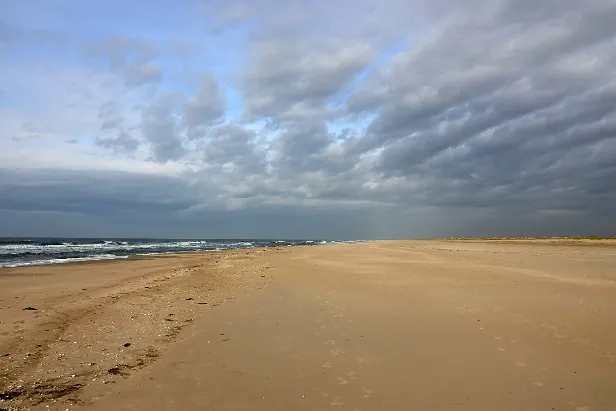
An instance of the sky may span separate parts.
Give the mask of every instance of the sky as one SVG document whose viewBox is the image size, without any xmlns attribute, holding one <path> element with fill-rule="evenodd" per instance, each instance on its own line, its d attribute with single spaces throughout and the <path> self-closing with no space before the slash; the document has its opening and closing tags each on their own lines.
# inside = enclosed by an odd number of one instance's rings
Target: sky
<svg viewBox="0 0 616 411">
<path fill-rule="evenodd" d="M 351 239 L 545 235 L 614 235 L 616 231 L 616 0 L 284 0 L 223 1 L 219 0 L 0 0 L 0 236 L 156 237 L 161 238 L 295 238 Z"/>
</svg>

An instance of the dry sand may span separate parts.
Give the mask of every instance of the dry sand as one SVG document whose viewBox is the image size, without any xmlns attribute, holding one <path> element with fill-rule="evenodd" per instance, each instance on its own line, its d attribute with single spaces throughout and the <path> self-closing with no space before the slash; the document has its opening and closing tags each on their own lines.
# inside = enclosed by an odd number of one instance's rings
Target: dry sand
<svg viewBox="0 0 616 411">
<path fill-rule="evenodd" d="M 616 242 L 600 241 L 440 241 L 380 242 L 257 250 L 240 250 L 145 259 L 0 270 L 0 400 L 0 409 L 183 410 L 529 410 L 616 411 Z"/>
</svg>

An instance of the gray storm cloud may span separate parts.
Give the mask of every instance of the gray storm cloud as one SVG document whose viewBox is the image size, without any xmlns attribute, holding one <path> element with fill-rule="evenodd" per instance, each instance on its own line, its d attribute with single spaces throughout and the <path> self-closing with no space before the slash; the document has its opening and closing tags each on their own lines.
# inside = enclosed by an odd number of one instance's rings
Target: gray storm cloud
<svg viewBox="0 0 616 411">
<path fill-rule="evenodd" d="M 164 92 L 142 102 L 132 119 L 122 113 L 120 100 L 101 103 L 98 112 L 99 135 L 94 144 L 113 153 L 131 155 L 145 149 L 151 162 L 162 164 L 178 162 L 191 166 L 171 177 L 95 171 L 79 173 L 4 169 L 2 209 L 15 213 L 20 210 L 94 212 L 96 204 L 106 204 L 106 213 L 146 210 L 145 214 L 177 221 L 211 221 L 208 216 L 216 215 L 219 222 L 244 222 L 247 231 L 217 224 L 215 237 L 232 233 L 269 237 L 269 233 L 301 236 L 320 233 L 332 237 L 414 237 L 452 235 L 538 235 L 612 233 L 616 228 L 616 1 L 473 1 L 471 2 L 361 2 L 346 15 L 338 4 L 327 8 L 324 2 L 300 6 L 267 1 L 220 11 L 221 24 L 252 19 L 255 27 L 249 38 L 244 63 L 227 86 L 208 69 L 192 92 Z M 89 46 L 89 54 L 107 61 L 107 70 L 123 78 L 128 88 L 135 91 L 163 81 L 165 73 L 155 60 L 161 51 L 152 40 L 118 37 Z M 224 120 L 228 101 L 223 87 L 233 87 L 244 109 L 239 119 Z M 103 181 L 107 189 L 93 189 Z M 27 190 L 29 180 L 38 190 Z M 258 221 L 246 222 L 258 214 Z"/>
</svg>

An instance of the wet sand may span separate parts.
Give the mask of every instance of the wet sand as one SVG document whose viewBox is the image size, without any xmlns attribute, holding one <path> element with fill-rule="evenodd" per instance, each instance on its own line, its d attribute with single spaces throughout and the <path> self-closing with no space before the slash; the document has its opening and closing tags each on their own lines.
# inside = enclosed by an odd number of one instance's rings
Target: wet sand
<svg viewBox="0 0 616 411">
<path fill-rule="evenodd" d="M 616 241 L 453 241 L 435 240 L 382 242 L 193 254 L 149 259 L 0 270 L 0 400 L 0 408 L 17 409 L 279 410 L 568 410 L 581 411 L 616 410 L 616 251 Z"/>
</svg>

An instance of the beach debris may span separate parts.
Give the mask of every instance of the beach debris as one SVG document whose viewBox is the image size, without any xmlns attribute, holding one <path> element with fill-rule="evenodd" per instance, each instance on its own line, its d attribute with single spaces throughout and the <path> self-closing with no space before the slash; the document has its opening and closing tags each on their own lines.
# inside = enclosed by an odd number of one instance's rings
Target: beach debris
<svg viewBox="0 0 616 411">
<path fill-rule="evenodd" d="M 125 347 L 127 347 L 131 346 L 131 343 L 126 343 L 122 345 Z"/>
<path fill-rule="evenodd" d="M 0 354 L 0 357 L 7 357 L 11 355 L 8 353 L 3 353 L 5 354 Z"/>
<path fill-rule="evenodd" d="M 0 393 L 0 400 L 4 401 L 8 401 L 18 397 L 22 395 L 24 393 L 21 391 L 12 391 L 8 392 Z"/>
<path fill-rule="evenodd" d="M 126 373 L 120 367 L 116 366 L 117 367 L 113 367 L 108 370 L 108 373 L 114 375 L 125 375 Z"/>
<path fill-rule="evenodd" d="M 200 302 L 197 304 L 202 305 L 206 305 L 209 303 L 205 302 Z"/>
<path fill-rule="evenodd" d="M 188 301 L 190 300 L 193 300 L 193 298 L 191 297 L 184 299 Z"/>
<path fill-rule="evenodd" d="M 31 311 L 38 310 L 37 308 L 29 306 L 30 307 L 23 308 L 23 310 L 29 310 Z"/>
</svg>

